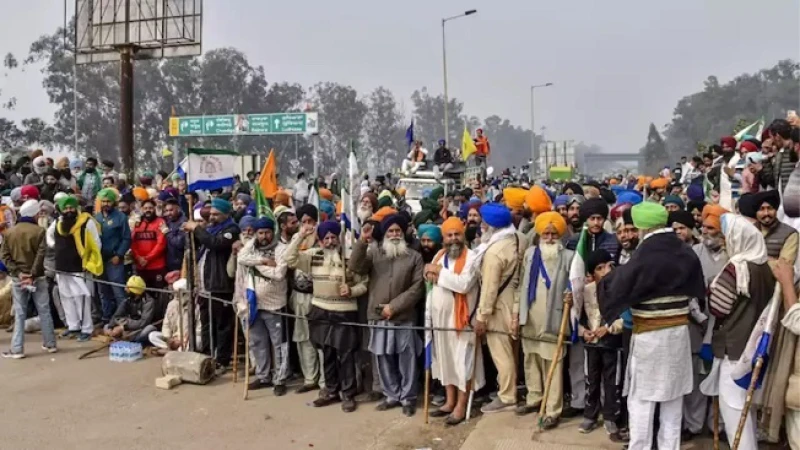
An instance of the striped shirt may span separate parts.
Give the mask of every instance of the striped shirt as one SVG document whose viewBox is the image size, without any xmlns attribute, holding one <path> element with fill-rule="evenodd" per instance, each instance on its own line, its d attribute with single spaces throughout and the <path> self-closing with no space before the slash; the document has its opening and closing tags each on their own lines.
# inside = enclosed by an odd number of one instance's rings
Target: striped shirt
<svg viewBox="0 0 800 450">
<path fill-rule="evenodd" d="M 736 272 L 733 264 L 728 264 L 722 271 L 717 279 L 713 289 L 710 290 L 709 301 L 709 307 L 710 311 L 715 317 L 722 318 L 730 314 L 738 297 L 737 291 Z"/>
</svg>

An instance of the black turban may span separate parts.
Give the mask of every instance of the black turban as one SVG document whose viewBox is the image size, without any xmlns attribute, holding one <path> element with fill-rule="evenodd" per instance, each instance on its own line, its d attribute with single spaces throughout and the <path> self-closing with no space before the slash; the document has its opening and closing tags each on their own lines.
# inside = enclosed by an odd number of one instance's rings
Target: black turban
<svg viewBox="0 0 800 450">
<path fill-rule="evenodd" d="M 603 200 L 610 205 L 612 205 L 616 203 L 616 196 L 611 190 L 603 188 L 601 189 L 600 190 L 600 195 Z"/>
<path fill-rule="evenodd" d="M 702 200 L 698 201 L 693 200 L 688 202 L 686 210 L 689 212 L 691 212 L 696 209 L 701 213 L 702 213 L 703 209 L 706 205 L 706 202 Z"/>
<path fill-rule="evenodd" d="M 760 207 L 762 203 L 758 203 L 755 194 L 747 193 L 742 195 L 739 199 L 738 204 L 738 208 L 741 215 L 751 218 L 756 219 L 756 213 Z"/>
<path fill-rule="evenodd" d="M 609 212 L 609 207 L 607 202 L 601 198 L 594 198 L 585 201 L 580 207 L 580 218 L 582 222 L 586 222 L 592 215 L 599 215 L 607 219 Z"/>
<path fill-rule="evenodd" d="M 296 215 L 300 221 L 304 216 L 308 216 L 315 221 L 319 220 L 318 219 L 318 209 L 314 205 L 310 204 L 306 204 L 297 209 L 297 213 Z"/>
<path fill-rule="evenodd" d="M 584 195 L 583 189 L 582 188 L 579 184 L 572 182 L 568 182 L 563 186 L 562 193 L 566 193 L 568 190 L 572 190 L 573 195 Z"/>
<path fill-rule="evenodd" d="M 593 274 L 594 270 L 601 264 L 606 263 L 613 261 L 612 257 L 608 251 L 604 249 L 597 249 L 589 254 L 587 258 L 586 265 L 586 269 L 588 274 Z"/>
<path fill-rule="evenodd" d="M 628 208 L 623 211 L 622 217 L 623 219 L 623 223 L 626 225 L 633 225 L 633 222 L 631 208 Z"/>
<path fill-rule="evenodd" d="M 668 218 L 668 226 L 676 222 L 685 226 L 688 228 L 693 229 L 697 226 L 693 216 L 690 212 L 682 210 L 670 212 Z"/>
<path fill-rule="evenodd" d="M 761 206 L 765 203 L 769 204 L 772 208 L 777 210 L 780 205 L 780 198 L 779 194 L 777 190 L 769 190 L 761 192 L 754 194 L 754 201 L 756 209 L 760 209 Z"/>
</svg>

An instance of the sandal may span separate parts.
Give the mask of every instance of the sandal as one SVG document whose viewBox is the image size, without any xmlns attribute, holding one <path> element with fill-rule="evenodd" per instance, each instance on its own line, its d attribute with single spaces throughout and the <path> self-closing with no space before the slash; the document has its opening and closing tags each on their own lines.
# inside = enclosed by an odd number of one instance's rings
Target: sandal
<svg viewBox="0 0 800 450">
<path fill-rule="evenodd" d="M 434 410 L 429 412 L 429 416 L 433 418 L 438 418 L 445 417 L 449 416 L 452 412 L 453 411 L 445 411 L 441 409 L 436 409 Z"/>
<path fill-rule="evenodd" d="M 444 422 L 445 426 L 449 426 L 447 427 L 454 426 L 460 424 L 464 421 L 466 417 L 458 418 L 457 418 L 452 415 L 448 415 Z"/>
</svg>

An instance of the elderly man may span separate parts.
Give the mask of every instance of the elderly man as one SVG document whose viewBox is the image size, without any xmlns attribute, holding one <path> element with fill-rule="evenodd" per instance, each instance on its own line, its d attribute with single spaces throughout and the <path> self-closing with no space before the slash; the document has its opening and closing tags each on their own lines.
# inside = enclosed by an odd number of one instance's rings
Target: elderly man
<svg viewBox="0 0 800 450">
<path fill-rule="evenodd" d="M 356 212 L 357 219 L 359 220 L 359 224 L 363 224 L 379 209 L 378 204 L 378 199 L 376 195 L 371 192 L 365 192 L 362 196 L 359 202 L 358 210 Z"/>
<path fill-rule="evenodd" d="M 766 245 L 760 231 L 743 217 L 728 213 L 721 216 L 721 227 L 725 240 L 726 251 L 731 260 L 712 282 L 709 289 L 709 309 L 716 319 L 711 345 L 714 357 L 714 365 L 709 376 L 715 382 L 703 384 L 706 395 L 719 395 L 719 407 L 728 437 L 735 436 L 745 402 L 746 392 L 737 382 L 744 375 L 737 363 L 744 352 L 750 335 L 768 304 L 775 288 L 776 280 L 769 266 Z M 741 436 L 740 449 L 758 449 L 754 408 L 750 410 Z"/>
<path fill-rule="evenodd" d="M 315 348 L 310 339 L 309 325 L 307 320 L 296 320 L 292 339 L 297 346 L 300 365 L 304 378 L 304 384 L 295 391 L 299 394 L 325 387 L 325 375 L 322 362 L 323 358 L 322 351 Z M 287 256 L 287 262 L 290 269 L 294 269 L 294 276 L 292 282 L 292 291 L 290 299 L 290 307 L 294 314 L 307 317 L 311 310 L 313 295 L 313 286 L 310 272 L 302 270 L 294 265 L 296 260 Z M 300 222 L 301 229 L 312 229 L 317 226 L 318 216 L 318 211 L 316 207 L 310 204 L 306 204 L 297 209 L 296 217 Z M 316 233 L 309 233 L 303 235 L 298 245 L 299 252 L 321 247 Z M 284 227 L 282 231 L 284 240 L 296 235 Z"/>
<path fill-rule="evenodd" d="M 95 218 L 101 226 L 101 233 L 103 264 L 104 272 L 100 279 L 119 285 L 114 286 L 103 283 L 100 284 L 100 289 L 102 308 L 102 320 L 104 324 L 108 323 L 126 297 L 125 292 L 126 275 L 124 261 L 125 256 L 131 246 L 131 230 L 126 216 L 116 208 L 118 197 L 116 191 L 107 187 L 98 193 L 98 198 L 100 202 L 101 211 L 96 214 Z"/>
<path fill-rule="evenodd" d="M 797 257 L 798 251 L 798 232 L 790 226 L 783 223 L 777 219 L 777 211 L 780 205 L 781 201 L 777 190 L 770 190 L 754 194 L 753 198 L 755 206 L 757 209 L 755 216 L 757 222 L 757 226 L 763 234 L 767 249 L 767 254 L 770 259 L 782 259 L 787 262 L 794 263 Z"/>
<path fill-rule="evenodd" d="M 393 214 L 383 219 L 381 223 L 382 240 L 374 250 L 367 252 L 374 228 L 366 223 L 359 240 L 353 246 L 350 268 L 355 273 L 369 276 L 368 303 L 367 317 L 370 323 L 383 328 L 372 328 L 369 349 L 377 358 L 379 374 L 385 398 L 376 408 L 382 411 L 402 406 L 403 414 L 409 417 L 415 415 L 418 386 L 418 359 L 423 347 L 421 339 L 415 331 L 398 327 L 415 326 L 416 311 L 415 307 L 425 293 L 422 255 L 408 247 L 405 235 L 409 225 L 403 215 Z"/>
<path fill-rule="evenodd" d="M 786 353 L 787 359 L 792 359 L 794 369 L 788 374 L 787 387 L 784 395 L 781 391 L 777 392 L 785 401 L 785 427 L 789 445 L 792 450 L 800 450 L 800 346 L 795 345 L 794 354 Z M 782 288 L 783 306 L 784 315 L 781 320 L 781 324 L 787 333 L 784 345 L 790 342 L 795 342 L 800 334 L 800 305 L 795 285 L 793 268 L 791 264 L 779 260 L 773 267 L 774 273 Z M 778 365 L 782 363 L 776 360 Z M 771 426 L 773 421 L 769 421 Z"/>
<path fill-rule="evenodd" d="M 603 321 L 610 324 L 629 308 L 633 317 L 633 334 L 625 384 L 627 393 L 630 425 L 630 449 L 650 449 L 653 443 L 653 422 L 656 406 L 660 405 L 660 427 L 658 433 L 658 448 L 677 450 L 680 445 L 683 397 L 692 391 L 693 381 L 689 332 L 688 328 L 690 299 L 695 298 L 701 301 L 705 298 L 705 285 L 699 260 L 691 249 L 681 243 L 671 228 L 667 228 L 668 214 L 664 207 L 654 202 L 642 202 L 631 209 L 633 221 L 643 239 L 628 263 L 618 268 L 609 275 L 610 288 L 605 302 L 600 304 Z"/>
<path fill-rule="evenodd" d="M 312 406 L 323 407 L 342 400 L 342 410 L 347 413 L 355 411 L 356 376 L 355 355 L 359 347 L 359 330 L 352 327 L 336 325 L 343 322 L 356 322 L 358 318 L 357 298 L 367 293 L 367 279 L 345 270 L 345 263 L 342 257 L 339 239 L 341 228 L 338 222 L 328 221 L 320 224 L 316 231 L 320 246 L 301 251 L 302 246 L 315 231 L 315 223 L 304 222 L 300 231 L 292 240 L 285 253 L 287 264 L 308 275 L 312 284 L 311 310 L 308 314 L 310 339 L 314 346 L 322 352 L 325 375 L 325 386 Z"/>
<path fill-rule="evenodd" d="M 539 238 L 539 244 L 526 250 L 521 268 L 522 279 L 519 288 L 519 320 L 522 336 L 533 340 L 523 339 L 522 345 L 524 354 L 525 379 L 528 391 L 525 405 L 517 408 L 517 415 L 524 415 L 537 411 L 542 401 L 545 380 L 552 364 L 556 366 L 542 424 L 546 430 L 557 426 L 563 405 L 562 360 L 553 362 L 564 305 L 564 294 L 568 286 L 570 265 L 574 252 L 565 249 L 561 239 L 566 232 L 567 224 L 563 217 L 556 211 L 539 214 L 534 223 L 534 229 Z"/>
<path fill-rule="evenodd" d="M 77 340 L 83 342 L 90 340 L 94 328 L 92 323 L 91 310 L 92 287 L 91 276 L 100 276 L 104 270 L 101 253 L 102 243 L 96 221 L 86 212 L 79 213 L 78 199 L 73 196 L 67 196 L 60 199 L 57 204 L 61 216 L 49 226 L 47 233 L 47 244 L 54 249 L 56 277 L 59 292 L 67 323 L 67 329 L 61 336 L 66 337 L 80 333 Z"/>
<path fill-rule="evenodd" d="M 459 219 L 450 217 L 442 225 L 445 246 L 425 268 L 425 279 L 434 285 L 429 294 L 428 305 L 430 317 L 430 326 L 441 329 L 452 328 L 463 330 L 456 333 L 440 331 L 433 331 L 432 366 L 432 377 L 440 381 L 446 390 L 446 401 L 439 409 L 432 412 L 431 417 L 446 417 L 445 424 L 451 427 L 465 420 L 468 396 L 468 390 L 479 390 L 485 382 L 483 370 L 482 352 L 474 334 L 463 331 L 470 323 L 470 313 L 477 305 L 479 290 L 479 266 L 477 253 L 467 248 L 465 242 L 465 227 Z"/>
<path fill-rule="evenodd" d="M 256 380 L 250 383 L 250 389 L 260 389 L 274 385 L 274 395 L 283 396 L 287 391 L 285 383 L 288 378 L 288 342 L 287 329 L 283 323 L 283 318 L 275 313 L 285 311 L 288 296 L 287 265 L 284 256 L 286 245 L 275 236 L 273 222 L 265 217 L 254 221 L 253 227 L 256 231 L 255 238 L 247 241 L 238 256 L 238 271 L 244 272 L 244 277 L 251 277 L 256 299 L 247 298 L 242 302 L 237 303 L 237 312 L 250 321 L 250 349 L 255 360 Z M 274 369 L 271 355 L 274 355 Z"/>
<path fill-rule="evenodd" d="M 498 371 L 499 392 L 497 398 L 481 408 L 482 412 L 487 413 L 510 411 L 516 407 L 516 383 L 515 344 L 509 334 L 517 334 L 519 309 L 516 293 L 519 281 L 519 267 L 528 244 L 526 237 L 517 231 L 512 221 L 511 211 L 501 204 L 489 203 L 480 208 L 482 219 L 482 248 L 478 251 L 483 254 L 481 265 L 482 283 L 479 303 L 474 329 L 479 337 L 485 335 L 487 329 L 496 330 L 508 334 L 491 333 L 486 337 L 492 359 Z"/>
<path fill-rule="evenodd" d="M 183 226 L 184 231 L 192 233 L 198 246 L 202 269 L 202 289 L 214 297 L 231 301 L 234 291 L 234 281 L 228 275 L 226 266 L 232 251 L 233 243 L 237 241 L 240 233 L 239 228 L 230 217 L 232 206 L 228 201 L 216 197 L 211 203 L 209 222 L 208 227 L 200 227 L 196 221 L 187 221 Z M 210 345 L 212 335 L 215 348 L 209 350 L 216 359 L 218 366 L 218 372 L 224 372 L 231 361 L 234 318 L 233 309 L 228 305 L 211 300 L 211 318 L 207 316 L 208 306 L 201 309 L 201 323 L 207 324 L 204 328 L 204 335 Z"/>
</svg>

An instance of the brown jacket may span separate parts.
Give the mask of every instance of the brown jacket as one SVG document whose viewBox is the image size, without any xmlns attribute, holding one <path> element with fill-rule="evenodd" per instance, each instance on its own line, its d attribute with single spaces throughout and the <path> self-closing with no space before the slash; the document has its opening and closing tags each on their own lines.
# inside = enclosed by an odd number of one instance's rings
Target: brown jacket
<svg viewBox="0 0 800 450">
<path fill-rule="evenodd" d="M 378 305 L 389 304 L 393 311 L 392 322 L 403 322 L 414 321 L 416 317 L 415 305 L 424 298 L 425 290 L 423 275 L 424 264 L 421 256 L 417 251 L 410 249 L 408 255 L 392 259 L 388 258 L 379 247 L 371 247 L 359 240 L 354 243 L 349 268 L 355 273 L 369 276 L 367 320 L 382 320 Z"/>
<path fill-rule="evenodd" d="M 521 233 L 517 232 L 492 244 L 486 251 L 483 257 L 481 270 L 482 274 L 482 282 L 478 312 L 478 320 L 485 322 L 497 311 L 501 310 L 509 314 L 518 315 L 519 311 L 518 291 L 519 279 L 519 272 L 518 268 L 521 263 L 528 244 L 527 238 Z M 508 279 L 509 281 L 503 290 L 499 292 Z"/>
<path fill-rule="evenodd" d="M 0 249 L 0 258 L 5 264 L 11 277 L 18 277 L 20 273 L 26 273 L 38 277 L 44 276 L 44 259 L 46 248 L 46 230 L 36 224 L 27 222 L 19 222 L 5 233 L 2 245 Z"/>
</svg>

